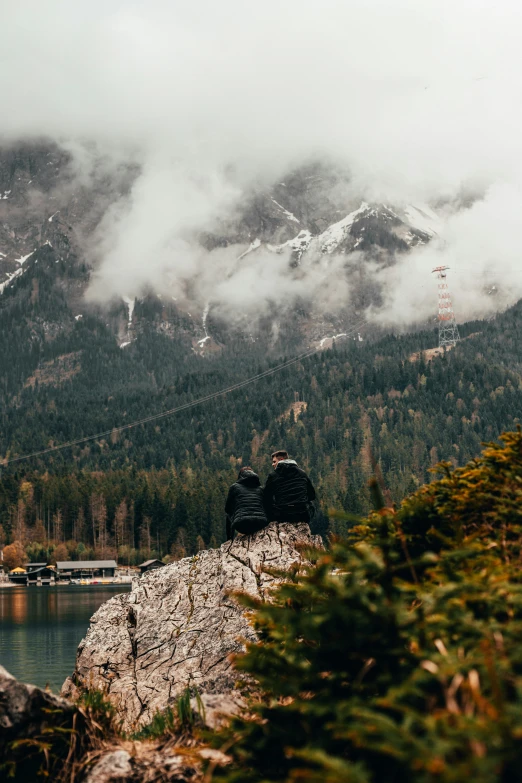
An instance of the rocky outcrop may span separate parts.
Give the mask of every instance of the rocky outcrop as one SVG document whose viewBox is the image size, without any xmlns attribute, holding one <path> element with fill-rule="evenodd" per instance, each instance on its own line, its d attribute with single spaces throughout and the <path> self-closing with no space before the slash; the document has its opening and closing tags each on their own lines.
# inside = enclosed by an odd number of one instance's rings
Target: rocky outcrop
<svg viewBox="0 0 522 783">
<path fill-rule="evenodd" d="M 10 779 L 13 783 L 44 780 L 57 780 L 75 751 L 83 749 L 82 736 L 85 732 L 84 715 L 70 702 L 36 686 L 19 682 L 0 665 L 0 780 Z"/>
<path fill-rule="evenodd" d="M 204 768 L 208 762 L 213 766 L 223 767 L 230 763 L 231 759 L 216 749 L 197 746 L 194 742 L 192 747 L 180 747 L 174 740 L 164 743 L 123 741 L 119 747 L 100 751 L 89 765 L 89 770 L 86 777 L 82 777 L 82 783 L 156 783 L 160 782 L 165 783 L 203 783 L 208 779 L 204 772 Z"/>
<path fill-rule="evenodd" d="M 74 706 L 64 699 L 32 685 L 22 683 L 15 679 L 4 667 L 0 666 L 0 755 L 4 752 L 8 743 L 20 737 L 29 738 L 41 735 L 49 721 L 49 714 L 60 715 L 65 725 L 72 725 L 72 718 L 75 712 Z"/>
<path fill-rule="evenodd" d="M 131 593 L 118 596 L 103 604 L 92 618 L 86 638 L 79 644 L 75 672 L 64 684 L 61 694 L 73 696 L 79 691 L 94 688 L 105 690 L 121 715 L 124 730 L 147 724 L 158 710 L 164 710 L 189 686 L 194 686 L 202 696 L 215 695 L 227 696 L 227 709 L 237 701 L 237 674 L 232 666 L 231 655 L 242 650 L 244 641 L 256 639 L 246 613 L 229 594 L 235 591 L 242 591 L 266 599 L 281 578 L 266 569 L 274 569 L 287 573 L 304 559 L 300 548 L 319 544 L 306 524 L 290 525 L 271 523 L 268 527 L 251 536 L 238 535 L 234 541 L 147 573 L 135 581 Z"/>
<path fill-rule="evenodd" d="M 108 783 L 111 781 L 126 781 L 130 780 L 133 772 L 132 765 L 132 757 L 126 750 L 118 749 L 104 754 L 91 770 L 85 779 L 85 783 Z"/>
</svg>

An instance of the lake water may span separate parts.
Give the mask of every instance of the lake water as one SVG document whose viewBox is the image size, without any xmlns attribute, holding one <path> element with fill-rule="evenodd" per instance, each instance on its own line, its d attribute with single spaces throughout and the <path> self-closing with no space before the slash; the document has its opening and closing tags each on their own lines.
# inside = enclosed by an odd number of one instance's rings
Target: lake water
<svg viewBox="0 0 522 783">
<path fill-rule="evenodd" d="M 22 681 L 44 687 L 48 685 L 58 693 L 66 677 L 71 674 L 74 668 L 77 647 L 87 631 L 91 616 L 103 602 L 116 595 L 130 590 L 131 584 L 118 585 L 34 587 L 20 586 L 0 589 L 0 663 L 14 676 Z"/>
</svg>

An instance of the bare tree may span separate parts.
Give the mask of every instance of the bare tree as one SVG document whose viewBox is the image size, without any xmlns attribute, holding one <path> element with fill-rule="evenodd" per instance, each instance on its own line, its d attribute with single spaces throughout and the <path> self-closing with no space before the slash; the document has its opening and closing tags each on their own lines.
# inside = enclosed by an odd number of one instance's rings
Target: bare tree
<svg viewBox="0 0 522 783">
<path fill-rule="evenodd" d="M 26 541 L 26 525 L 25 521 L 26 511 L 26 507 L 22 497 L 18 501 L 17 506 L 13 509 L 14 513 L 13 526 L 13 535 L 15 540 L 22 542 Z"/>
<path fill-rule="evenodd" d="M 103 558 L 108 543 L 107 538 L 107 509 L 104 497 L 93 492 L 90 499 L 90 509 L 91 513 L 94 547 L 99 549 Z"/>
<path fill-rule="evenodd" d="M 73 525 L 73 539 L 76 541 L 82 541 L 84 535 L 85 529 L 85 513 L 83 507 L 80 507 L 76 518 Z"/>
<path fill-rule="evenodd" d="M 117 549 L 123 545 L 125 540 L 125 534 L 127 526 L 128 508 L 125 498 L 118 506 L 115 513 L 114 524 L 114 531 L 116 547 Z"/>
<path fill-rule="evenodd" d="M 151 535 L 150 531 L 151 527 L 151 518 L 147 516 L 144 516 L 142 522 L 140 530 L 140 547 L 146 549 L 150 556 L 151 546 Z"/>
<path fill-rule="evenodd" d="M 52 522 L 53 538 L 55 542 L 61 542 L 63 538 L 63 516 L 61 511 L 57 510 L 52 518 Z"/>
<path fill-rule="evenodd" d="M 181 527 L 178 531 L 176 535 L 175 543 L 171 547 L 171 553 L 172 559 L 176 561 L 182 559 L 187 556 L 187 541 L 185 528 Z"/>
</svg>

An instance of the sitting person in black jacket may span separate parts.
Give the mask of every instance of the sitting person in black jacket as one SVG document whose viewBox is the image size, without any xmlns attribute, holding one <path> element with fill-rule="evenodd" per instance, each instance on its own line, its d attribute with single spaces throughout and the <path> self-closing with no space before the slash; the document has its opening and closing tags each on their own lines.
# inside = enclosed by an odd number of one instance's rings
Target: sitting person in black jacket
<svg viewBox="0 0 522 783">
<path fill-rule="evenodd" d="M 299 468 L 294 460 L 288 458 L 288 453 L 282 449 L 271 454 L 274 471 L 269 474 L 267 479 L 264 492 L 265 496 L 265 503 L 268 519 L 283 522 L 310 522 L 311 514 L 311 503 L 316 497 L 315 490 L 306 472 Z"/>
<path fill-rule="evenodd" d="M 234 532 L 249 534 L 253 533 L 265 527 L 268 523 L 264 505 L 263 491 L 260 485 L 259 476 L 248 466 L 240 469 L 237 481 L 230 487 L 225 506 L 227 540 L 233 540 Z"/>
</svg>

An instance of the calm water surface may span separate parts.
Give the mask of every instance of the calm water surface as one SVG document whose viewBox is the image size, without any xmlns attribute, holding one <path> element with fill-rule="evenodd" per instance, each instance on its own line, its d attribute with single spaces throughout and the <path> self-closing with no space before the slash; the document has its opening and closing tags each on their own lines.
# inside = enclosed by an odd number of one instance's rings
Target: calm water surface
<svg viewBox="0 0 522 783">
<path fill-rule="evenodd" d="M 82 586 L 28 587 L 24 586 L 0 589 L 0 663 L 14 676 L 22 681 L 43 687 L 48 684 L 54 692 L 59 692 L 64 680 L 73 671 L 78 644 L 85 635 L 92 615 L 103 602 L 116 595 L 130 590 L 130 583 L 116 585 Z"/>
</svg>

